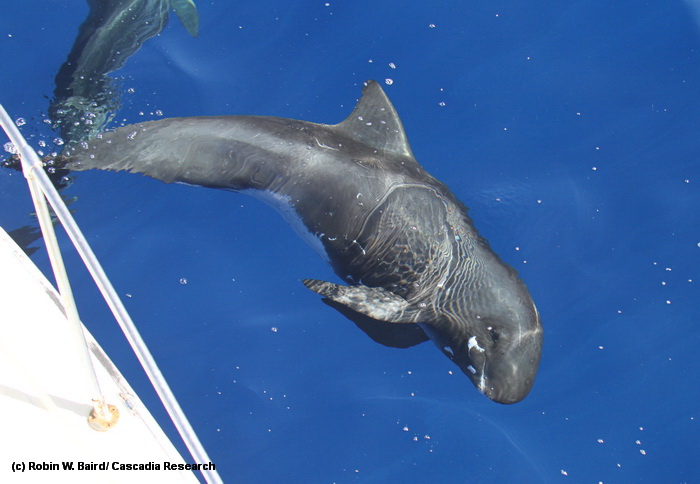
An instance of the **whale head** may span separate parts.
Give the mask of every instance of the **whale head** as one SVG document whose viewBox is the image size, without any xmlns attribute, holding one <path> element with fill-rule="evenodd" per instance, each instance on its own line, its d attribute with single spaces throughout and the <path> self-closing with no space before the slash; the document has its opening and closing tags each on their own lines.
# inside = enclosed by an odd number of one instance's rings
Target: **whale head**
<svg viewBox="0 0 700 484">
<path fill-rule="evenodd" d="M 543 331 L 540 316 L 525 285 L 512 268 L 499 261 L 469 270 L 469 277 L 464 279 L 462 296 L 445 301 L 434 320 L 420 325 L 442 352 L 455 363 L 472 382 L 476 388 L 493 401 L 505 404 L 517 403 L 527 396 L 533 386 L 541 355 L 543 340 Z"/>
</svg>

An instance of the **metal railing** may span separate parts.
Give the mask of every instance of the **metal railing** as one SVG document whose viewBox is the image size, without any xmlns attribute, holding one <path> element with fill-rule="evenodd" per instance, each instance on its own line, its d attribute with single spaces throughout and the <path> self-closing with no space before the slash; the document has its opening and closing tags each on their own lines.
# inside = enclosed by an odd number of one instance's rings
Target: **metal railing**
<svg viewBox="0 0 700 484">
<path fill-rule="evenodd" d="M 48 201 L 89 271 L 127 339 L 192 456 L 198 464 L 211 462 L 209 458 L 128 313 L 86 240 L 60 196 L 44 171 L 42 163 L 36 152 L 28 144 L 2 105 L 0 105 L 0 124 L 14 145 L 21 159 L 23 173 L 27 179 L 59 290 L 75 333 L 76 344 L 80 345 L 90 375 L 85 376 L 92 381 L 93 391 L 93 413 L 99 414 L 108 411 L 92 365 L 82 328 L 51 222 L 46 201 Z M 216 471 L 203 469 L 202 474 L 208 483 L 219 483 L 223 482 Z"/>
</svg>

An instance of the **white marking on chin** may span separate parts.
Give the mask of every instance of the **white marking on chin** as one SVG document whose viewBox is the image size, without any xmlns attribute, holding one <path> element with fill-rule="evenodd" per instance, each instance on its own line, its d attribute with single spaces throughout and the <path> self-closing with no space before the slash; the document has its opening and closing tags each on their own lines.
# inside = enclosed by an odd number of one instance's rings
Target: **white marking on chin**
<svg viewBox="0 0 700 484">
<path fill-rule="evenodd" d="M 481 370 L 478 381 L 477 388 L 483 393 L 485 393 L 486 386 L 485 363 Z M 476 349 L 478 351 L 482 353 L 486 350 L 479 345 L 476 336 L 471 336 L 468 341 L 468 350 Z M 474 368 L 470 365 L 469 369 Z M 476 374 L 475 370 L 472 374 Z"/>
<path fill-rule="evenodd" d="M 486 377 L 483 371 L 480 377 L 478 385 L 478 389 L 483 393 L 485 394 L 486 386 Z"/>
<path fill-rule="evenodd" d="M 260 190 L 248 189 L 240 192 L 249 195 L 263 202 L 272 207 L 282 215 L 288 223 L 301 238 L 311 246 L 314 250 L 326 263 L 330 263 L 330 259 L 320 238 L 323 234 L 312 234 L 304 224 L 302 219 L 295 209 L 291 201 L 290 197 L 277 194 L 268 190 Z"/>
<path fill-rule="evenodd" d="M 485 350 L 484 348 L 480 347 L 477 341 L 476 336 L 472 336 L 468 341 L 468 349 L 470 350 L 474 348 L 475 348 L 480 352 L 484 352 Z"/>
</svg>

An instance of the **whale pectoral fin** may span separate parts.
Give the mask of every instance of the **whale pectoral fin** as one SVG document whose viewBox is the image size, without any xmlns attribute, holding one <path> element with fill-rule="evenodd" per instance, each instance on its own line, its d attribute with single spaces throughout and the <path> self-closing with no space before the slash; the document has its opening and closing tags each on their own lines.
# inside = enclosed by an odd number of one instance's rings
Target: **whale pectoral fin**
<svg viewBox="0 0 700 484">
<path fill-rule="evenodd" d="M 393 323 L 414 323 L 403 316 L 405 311 L 409 309 L 409 304 L 405 299 L 382 288 L 375 288 L 364 286 L 346 286 L 318 280 L 308 279 L 302 279 L 303 283 L 306 287 L 336 303 L 344 306 L 356 312 L 373 319 Z"/>
<path fill-rule="evenodd" d="M 325 297 L 321 301 L 336 310 L 352 322 L 374 341 L 388 347 L 397 348 L 409 348 L 429 340 L 429 338 L 423 330 L 418 324 L 398 324 L 374 319 L 353 310 L 343 304 L 334 301 Z"/>
</svg>

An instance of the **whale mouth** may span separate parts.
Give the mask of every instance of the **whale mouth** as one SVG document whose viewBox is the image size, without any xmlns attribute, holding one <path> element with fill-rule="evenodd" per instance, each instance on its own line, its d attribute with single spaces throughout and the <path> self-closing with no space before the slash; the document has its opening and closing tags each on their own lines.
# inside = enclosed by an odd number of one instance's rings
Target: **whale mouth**
<svg viewBox="0 0 700 484">
<path fill-rule="evenodd" d="M 509 405 L 517 403 L 523 400 L 529 393 L 533 385 L 534 381 L 526 382 L 522 385 L 512 386 L 493 386 L 488 383 L 488 379 L 485 378 L 486 382 L 483 388 L 477 387 L 486 397 L 495 402 L 500 404 Z"/>
</svg>

